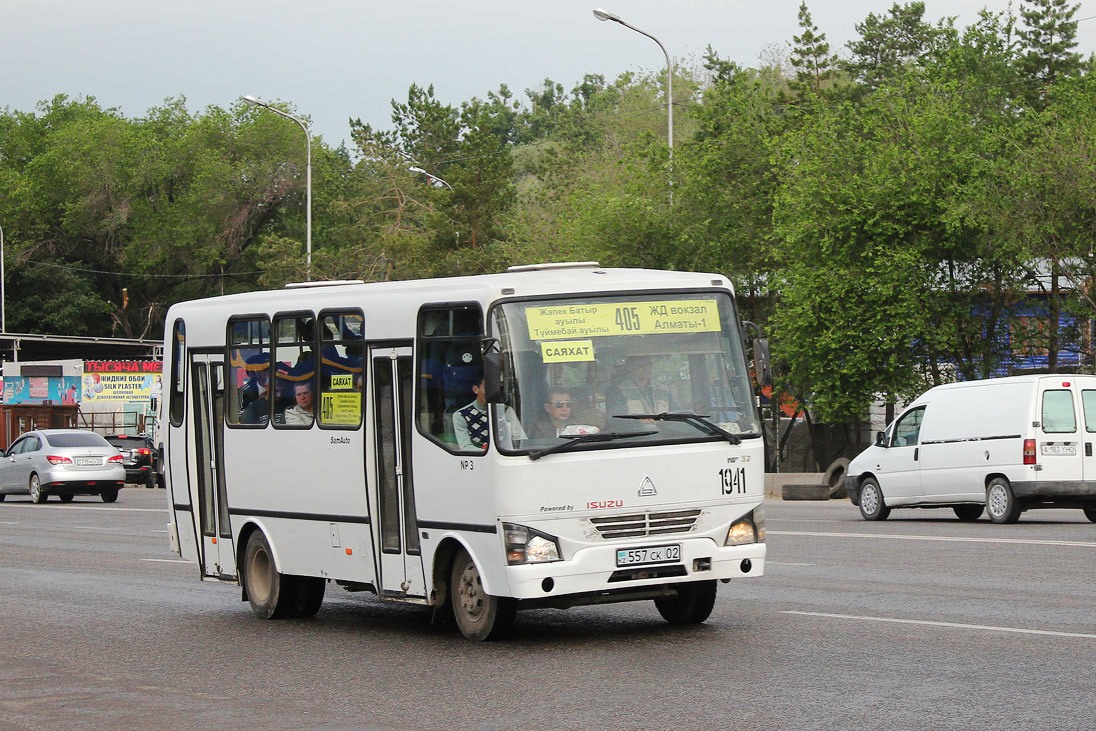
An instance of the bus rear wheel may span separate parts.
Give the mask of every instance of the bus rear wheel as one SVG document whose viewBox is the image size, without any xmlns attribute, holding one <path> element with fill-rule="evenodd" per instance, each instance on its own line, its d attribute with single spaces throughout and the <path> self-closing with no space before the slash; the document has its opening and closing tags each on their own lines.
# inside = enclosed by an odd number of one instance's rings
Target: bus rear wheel
<svg viewBox="0 0 1096 731">
<path fill-rule="evenodd" d="M 257 530 L 249 537 L 244 555 L 243 572 L 245 587 L 250 605 L 255 616 L 261 619 L 277 619 L 290 615 L 293 603 L 297 595 L 295 577 L 283 575 L 277 571 L 268 541 L 263 533 Z"/>
<path fill-rule="evenodd" d="M 323 602 L 327 580 L 323 578 L 306 576 L 294 576 L 293 578 L 295 586 L 295 593 L 291 615 L 295 617 L 312 617 L 317 613 Z"/>
<path fill-rule="evenodd" d="M 479 571 L 467 550 L 461 549 L 455 557 L 451 574 L 451 600 L 454 618 L 464 637 L 474 641 L 480 641 L 497 639 L 505 635 L 512 625 L 516 614 L 516 603 L 513 599 L 488 595 L 484 589 Z"/>
<path fill-rule="evenodd" d="M 655 605 L 662 617 L 671 624 L 680 625 L 704 623 L 713 611 L 717 590 L 716 580 L 707 580 L 675 585 L 676 595 L 654 599 Z"/>
</svg>

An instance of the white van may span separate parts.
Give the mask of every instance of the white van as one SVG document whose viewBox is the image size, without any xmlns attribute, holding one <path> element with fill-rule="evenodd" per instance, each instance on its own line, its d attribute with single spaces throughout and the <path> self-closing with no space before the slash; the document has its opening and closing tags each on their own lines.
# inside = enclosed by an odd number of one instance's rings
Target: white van
<svg viewBox="0 0 1096 731">
<path fill-rule="evenodd" d="M 1057 507 L 1082 508 L 1089 520 L 1096 522 L 1096 456 L 1092 453 L 1096 435 L 1096 375 L 1031 375 L 947 384 L 930 389 L 911 404 L 877 438 L 876 442 L 850 462 L 845 483 L 850 499 L 866 520 L 884 520 L 893 507 L 950 507 L 961 520 L 976 520 L 985 509 L 994 523 L 1012 523 L 1027 509 Z"/>
</svg>

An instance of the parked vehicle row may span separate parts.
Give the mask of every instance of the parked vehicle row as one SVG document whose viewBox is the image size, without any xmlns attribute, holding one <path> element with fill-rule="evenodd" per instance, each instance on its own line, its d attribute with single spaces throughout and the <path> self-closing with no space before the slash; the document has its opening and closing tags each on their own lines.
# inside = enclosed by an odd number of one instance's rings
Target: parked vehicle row
<svg viewBox="0 0 1096 731">
<path fill-rule="evenodd" d="M 76 495 L 99 495 L 104 502 L 116 502 L 120 489 L 126 485 L 126 471 L 123 454 L 103 437 L 90 431 L 71 429 L 47 429 L 24 433 L 0 456 L 0 501 L 8 494 L 29 494 L 33 503 L 44 503 L 50 495 L 57 495 L 63 503 L 72 501 Z"/>
<path fill-rule="evenodd" d="M 850 462 L 845 483 L 849 497 L 865 520 L 884 520 L 894 508 L 951 508 L 960 520 L 977 520 L 985 511 L 993 523 L 1015 523 L 1024 511 L 1039 508 L 1081 508 L 1088 519 L 1096 523 L 1096 376 L 1069 374 L 1019 376 L 949 384 L 932 388 L 909 405 L 877 438 L 875 443 Z"/>
<path fill-rule="evenodd" d="M 150 489 L 163 484 L 163 474 L 159 467 L 159 452 L 148 437 L 141 435 L 111 435 L 104 437 L 94 432 L 77 429 L 46 429 L 27 432 L 18 437 L 7 449 L 0 452 L 0 502 L 9 494 L 29 495 L 33 503 L 43 503 L 53 494 L 64 502 L 70 502 L 78 495 L 99 496 L 105 502 L 116 502 L 120 489 L 127 484 L 142 484 Z"/>
</svg>

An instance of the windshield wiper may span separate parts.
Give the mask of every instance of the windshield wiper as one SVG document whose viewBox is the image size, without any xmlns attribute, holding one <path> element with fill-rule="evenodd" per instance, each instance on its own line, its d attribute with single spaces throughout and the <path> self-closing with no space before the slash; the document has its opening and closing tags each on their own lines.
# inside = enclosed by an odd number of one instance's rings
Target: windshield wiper
<svg viewBox="0 0 1096 731">
<path fill-rule="evenodd" d="M 627 438 L 648 436 L 659 433 L 655 430 L 648 431 L 626 432 L 605 432 L 577 435 L 561 435 L 560 438 L 567 440 L 543 449 L 530 451 L 528 455 L 531 460 L 536 460 L 546 455 L 567 450 L 578 444 L 598 442 L 604 442 Z"/>
<path fill-rule="evenodd" d="M 726 430 L 709 420 L 709 415 L 702 415 L 686 412 L 664 412 L 657 414 L 637 414 L 615 415 L 611 418 L 662 421 L 677 421 L 691 424 L 697 428 L 710 430 L 723 437 L 733 445 L 741 444 L 741 437 Z"/>
</svg>

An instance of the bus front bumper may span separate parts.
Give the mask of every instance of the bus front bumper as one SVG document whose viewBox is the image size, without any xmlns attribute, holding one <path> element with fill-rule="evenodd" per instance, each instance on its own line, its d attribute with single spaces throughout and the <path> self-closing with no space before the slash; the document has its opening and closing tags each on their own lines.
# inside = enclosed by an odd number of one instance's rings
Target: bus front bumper
<svg viewBox="0 0 1096 731">
<path fill-rule="evenodd" d="M 539 600 L 547 606 L 590 602 L 565 602 L 564 598 L 572 595 L 627 594 L 670 584 L 711 580 L 724 580 L 763 576 L 766 546 L 763 542 L 734 546 L 719 546 L 709 538 L 692 538 L 633 544 L 618 543 L 583 548 L 567 560 L 544 563 L 509 566 L 506 570 L 510 585 L 510 595 L 520 600 Z M 677 547 L 672 560 L 654 553 L 655 559 L 664 559 L 655 563 L 642 562 L 655 548 Z"/>
</svg>

